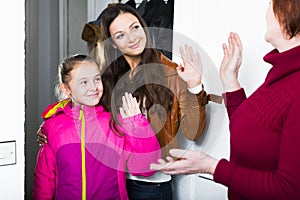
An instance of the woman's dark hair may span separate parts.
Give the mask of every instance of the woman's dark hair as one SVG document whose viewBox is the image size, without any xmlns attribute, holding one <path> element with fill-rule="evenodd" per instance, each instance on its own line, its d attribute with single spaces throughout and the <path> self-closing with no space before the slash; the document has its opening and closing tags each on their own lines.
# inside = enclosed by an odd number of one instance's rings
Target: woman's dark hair
<svg viewBox="0 0 300 200">
<path fill-rule="evenodd" d="M 167 112 L 171 109 L 173 102 L 174 95 L 167 86 L 166 77 L 163 65 L 161 64 L 159 52 L 153 48 L 148 29 L 146 23 L 137 11 L 128 5 L 119 3 L 108 6 L 101 14 L 101 30 L 103 31 L 104 39 L 102 43 L 104 51 L 105 63 L 102 72 L 102 78 L 104 86 L 104 93 L 101 102 L 105 109 L 111 111 L 114 115 L 121 103 L 121 99 L 120 96 L 124 95 L 124 91 L 132 92 L 139 102 L 141 111 L 148 110 L 155 104 L 160 104 Z M 139 21 L 145 33 L 147 40 L 145 48 L 141 55 L 141 63 L 132 72 L 129 65 L 119 50 L 113 47 L 112 43 L 113 43 L 109 29 L 112 22 L 122 13 L 129 13 L 135 16 Z"/>
<path fill-rule="evenodd" d="M 300 1 L 298 0 L 273 0 L 273 9 L 274 13 L 283 29 L 289 38 L 293 38 L 293 37 L 298 35 L 300 31 Z"/>
</svg>

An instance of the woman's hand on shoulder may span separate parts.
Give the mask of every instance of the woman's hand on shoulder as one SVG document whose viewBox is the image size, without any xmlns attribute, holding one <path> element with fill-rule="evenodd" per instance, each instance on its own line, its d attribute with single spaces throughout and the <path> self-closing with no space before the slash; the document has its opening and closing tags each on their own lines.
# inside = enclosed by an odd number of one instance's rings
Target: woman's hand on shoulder
<svg viewBox="0 0 300 200">
<path fill-rule="evenodd" d="M 47 144 L 47 139 L 46 135 L 44 135 L 42 131 L 43 129 L 43 123 L 42 123 L 39 128 L 37 132 L 37 141 L 40 147 L 41 146 L 43 146 L 46 142 Z"/>
<path fill-rule="evenodd" d="M 193 48 L 190 46 L 186 44 L 184 47 L 180 47 L 180 52 L 183 62 L 184 63 L 179 65 L 176 69 L 180 78 L 187 83 L 188 87 L 192 88 L 201 84 L 202 74 L 202 64 L 199 52 L 194 52 Z"/>
<path fill-rule="evenodd" d="M 141 113 L 140 109 L 139 108 L 139 104 L 137 102 L 136 98 L 131 95 L 133 94 L 126 92 L 124 96 L 122 98 L 122 107 L 120 107 L 120 113 L 123 118 L 127 118 Z"/>
</svg>

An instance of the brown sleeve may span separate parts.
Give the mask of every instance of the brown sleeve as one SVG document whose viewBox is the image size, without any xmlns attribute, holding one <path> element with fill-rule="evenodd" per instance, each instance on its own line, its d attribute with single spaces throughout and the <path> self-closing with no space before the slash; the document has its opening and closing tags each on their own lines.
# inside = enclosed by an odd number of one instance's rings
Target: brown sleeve
<svg viewBox="0 0 300 200">
<path fill-rule="evenodd" d="M 179 102 L 180 118 L 181 116 L 180 123 L 180 128 L 186 137 L 186 138 L 190 140 L 195 141 L 199 139 L 203 133 L 206 127 L 206 106 L 208 103 L 208 96 L 203 87 L 202 90 L 199 94 L 193 94 L 189 92 L 185 84 L 183 85 L 185 86 L 181 86 L 181 91 L 182 91 L 179 97 Z"/>
<path fill-rule="evenodd" d="M 171 120 L 180 126 L 179 127 L 187 139 L 194 141 L 199 139 L 203 133 L 206 127 L 206 106 L 210 100 L 216 103 L 222 103 L 222 97 L 217 95 L 207 94 L 202 86 L 202 91 L 198 94 L 193 94 L 188 91 L 186 83 L 177 75 L 176 68 L 177 64 L 169 60 L 161 54 L 160 55 L 161 60 L 164 65 L 169 67 L 168 78 L 168 84 L 170 88 L 174 93 L 176 95 L 177 101 L 174 101 L 175 105 L 173 105 L 171 112 L 178 112 L 178 115 L 173 113 L 172 116 L 176 116 L 177 120 L 173 119 Z M 173 72 L 169 72 L 173 70 Z"/>
</svg>

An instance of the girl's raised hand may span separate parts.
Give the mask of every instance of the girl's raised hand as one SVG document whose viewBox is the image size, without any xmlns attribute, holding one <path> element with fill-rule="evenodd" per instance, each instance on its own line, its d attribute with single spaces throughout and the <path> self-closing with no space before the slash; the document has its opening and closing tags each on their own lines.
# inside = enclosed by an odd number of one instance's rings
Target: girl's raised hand
<svg viewBox="0 0 300 200">
<path fill-rule="evenodd" d="M 131 95 L 133 94 L 126 92 L 124 96 L 122 98 L 122 107 L 120 107 L 120 113 L 123 118 L 127 118 L 141 113 L 140 109 L 139 108 L 139 104 L 137 102 L 136 98 Z"/>
</svg>

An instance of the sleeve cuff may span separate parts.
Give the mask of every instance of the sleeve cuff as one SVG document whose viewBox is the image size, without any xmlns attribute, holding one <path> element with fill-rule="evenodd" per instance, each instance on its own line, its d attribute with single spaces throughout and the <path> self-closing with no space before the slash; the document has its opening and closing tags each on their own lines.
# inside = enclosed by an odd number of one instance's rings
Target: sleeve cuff
<svg viewBox="0 0 300 200">
<path fill-rule="evenodd" d="M 198 94 L 202 91 L 203 87 L 203 85 L 201 84 L 192 88 L 188 88 L 188 91 L 193 94 Z"/>
<path fill-rule="evenodd" d="M 238 105 L 246 99 L 246 95 L 244 89 L 242 88 L 240 89 L 239 89 L 235 91 L 223 93 L 222 95 L 226 106 L 234 106 Z"/>
</svg>

